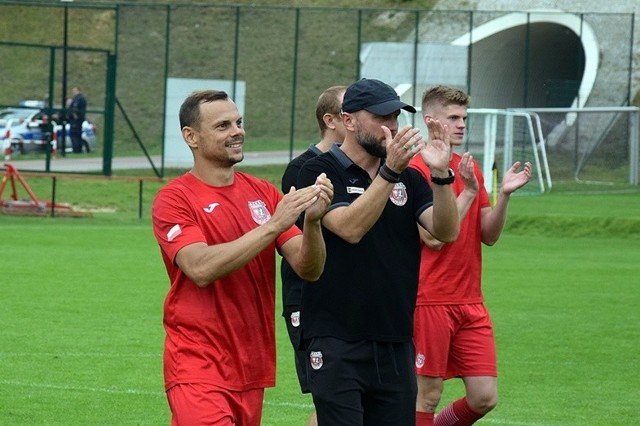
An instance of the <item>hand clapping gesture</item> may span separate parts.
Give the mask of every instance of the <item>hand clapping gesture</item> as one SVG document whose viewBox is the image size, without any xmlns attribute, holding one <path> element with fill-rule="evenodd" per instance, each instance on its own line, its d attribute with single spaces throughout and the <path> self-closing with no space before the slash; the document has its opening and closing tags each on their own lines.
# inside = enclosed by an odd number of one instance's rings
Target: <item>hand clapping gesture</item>
<svg viewBox="0 0 640 426">
<path fill-rule="evenodd" d="M 464 184 L 466 190 L 474 194 L 476 194 L 478 190 L 478 181 L 474 172 L 473 156 L 469 152 L 465 152 L 463 155 L 458 167 L 458 175 L 462 180 Z"/>
<path fill-rule="evenodd" d="M 325 173 L 321 173 L 317 178 L 315 184 L 313 185 L 318 191 L 316 201 L 309 206 L 305 211 L 305 217 L 309 220 L 318 221 L 323 217 L 333 198 L 333 186 L 329 178 L 327 178 Z"/>
<path fill-rule="evenodd" d="M 444 125 L 439 121 L 428 118 L 426 122 L 429 132 L 429 139 L 425 148 L 420 151 L 420 153 L 425 163 L 432 171 L 436 170 L 444 173 L 448 168 L 448 164 L 451 156 L 451 150 L 450 137 L 448 133 L 448 126 Z"/>
<path fill-rule="evenodd" d="M 501 190 L 505 195 L 509 195 L 528 183 L 532 176 L 532 166 L 530 162 L 525 162 L 523 170 L 516 172 L 521 166 L 521 162 L 517 161 L 511 167 L 505 174 L 502 180 Z"/>
<path fill-rule="evenodd" d="M 424 143 L 423 138 L 418 128 L 407 125 L 398 130 L 394 138 L 387 126 L 381 126 L 386 136 L 386 163 L 389 168 L 395 172 L 400 173 L 408 166 L 409 162 L 413 156 L 424 148 Z"/>
<path fill-rule="evenodd" d="M 296 189 L 293 185 L 277 206 L 271 220 L 280 224 L 282 230 L 286 229 L 294 224 L 303 211 L 308 220 L 318 221 L 322 218 L 333 198 L 333 185 L 323 172 L 317 178 L 315 184 L 304 188 Z"/>
</svg>

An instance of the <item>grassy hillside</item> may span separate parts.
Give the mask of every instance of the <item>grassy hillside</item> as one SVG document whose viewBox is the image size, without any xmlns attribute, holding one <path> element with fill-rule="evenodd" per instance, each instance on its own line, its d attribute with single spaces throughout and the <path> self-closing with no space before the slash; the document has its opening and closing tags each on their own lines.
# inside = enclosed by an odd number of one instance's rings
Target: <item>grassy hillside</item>
<svg viewBox="0 0 640 426">
<path fill-rule="evenodd" d="M 123 1 L 117 11 L 111 1 L 95 0 L 69 3 L 67 11 L 60 2 L 23 2 L 0 3 L 0 40 L 11 45 L 0 45 L 0 81 L 12 81 L 0 93 L 0 104 L 9 105 L 28 98 L 42 99 L 47 96 L 50 66 L 54 69 L 53 100 L 60 105 L 62 101 L 64 26 L 67 22 L 67 94 L 72 84 L 82 87 L 99 129 L 104 129 L 102 111 L 105 105 L 106 52 L 117 53 L 117 98 L 124 111 L 116 110 L 116 155 L 140 153 L 136 135 L 152 153 L 158 153 L 163 139 L 164 91 L 165 75 L 176 78 L 238 80 L 247 81 L 247 100 L 244 112 L 251 150 L 275 144 L 281 149 L 287 149 L 292 136 L 299 148 L 318 138 L 313 109 L 318 94 L 327 87 L 336 84 L 348 84 L 358 77 L 358 40 L 399 40 L 407 36 L 414 27 L 414 15 L 394 12 L 403 9 L 428 10 L 435 1 L 361 0 L 346 3 L 335 0 L 280 2 L 242 0 L 232 4 L 252 6 L 239 9 L 222 2 L 197 2 L 182 0 L 159 2 Z M 391 23 L 379 19 L 384 9 L 388 10 Z M 301 7 L 300 15 L 291 6 Z M 181 5 L 171 9 L 167 5 Z"/>
<path fill-rule="evenodd" d="M 313 110 L 318 94 L 327 87 L 336 84 L 348 84 L 358 77 L 358 47 L 363 42 L 410 40 L 416 21 L 415 11 L 428 11 L 437 1 L 357 0 L 346 3 L 335 0 L 313 1 L 240 0 L 232 3 L 244 7 L 237 8 L 227 3 L 184 0 L 153 1 L 123 0 L 117 10 L 111 0 L 91 0 L 69 3 L 24 1 L 0 3 L 0 40 L 13 44 L 0 45 L 0 81 L 8 82 L 0 92 L 0 104 L 14 104 L 25 98 L 43 98 L 48 91 L 50 65 L 54 70 L 53 98 L 59 105 L 62 101 L 63 30 L 66 16 L 68 20 L 67 86 L 80 85 L 88 98 L 91 118 L 96 121 L 99 131 L 104 130 L 105 82 L 106 52 L 117 53 L 116 95 L 118 100 L 115 125 L 115 155 L 142 155 L 141 142 L 150 154 L 160 154 L 164 137 L 165 77 L 197 79 L 236 80 L 246 82 L 246 94 L 244 111 L 248 150 L 304 148 L 318 137 Z"/>
</svg>

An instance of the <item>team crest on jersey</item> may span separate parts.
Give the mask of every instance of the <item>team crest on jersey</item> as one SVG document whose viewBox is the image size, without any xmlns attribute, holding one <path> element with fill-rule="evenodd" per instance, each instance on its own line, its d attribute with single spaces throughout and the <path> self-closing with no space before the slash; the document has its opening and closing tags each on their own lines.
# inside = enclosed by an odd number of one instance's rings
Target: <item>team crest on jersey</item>
<svg viewBox="0 0 640 426">
<path fill-rule="evenodd" d="M 310 354 L 310 359 L 311 367 L 315 370 L 319 370 L 323 365 L 323 356 L 321 352 L 322 351 L 312 351 Z"/>
<path fill-rule="evenodd" d="M 417 368 L 421 368 L 424 366 L 425 362 L 425 358 L 424 354 L 420 353 L 418 355 L 417 353 L 415 364 Z"/>
<path fill-rule="evenodd" d="M 266 207 L 266 205 L 261 199 L 256 201 L 249 201 L 248 204 L 253 219 L 257 224 L 262 225 L 268 221 L 272 217 Z"/>
<path fill-rule="evenodd" d="M 402 206 L 406 204 L 408 197 L 406 187 L 402 182 L 397 182 L 389 197 L 392 203 L 398 206 Z"/>
<path fill-rule="evenodd" d="M 300 311 L 295 311 L 297 312 L 292 312 L 290 317 L 291 325 L 294 327 L 299 327 L 300 325 Z"/>
</svg>

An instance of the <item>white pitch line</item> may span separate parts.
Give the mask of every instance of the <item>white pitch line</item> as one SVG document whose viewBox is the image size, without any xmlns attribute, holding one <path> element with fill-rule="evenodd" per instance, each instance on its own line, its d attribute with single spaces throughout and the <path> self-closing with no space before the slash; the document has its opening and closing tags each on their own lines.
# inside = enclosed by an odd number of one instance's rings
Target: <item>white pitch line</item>
<svg viewBox="0 0 640 426">
<path fill-rule="evenodd" d="M 76 391 L 89 392 L 113 394 L 128 394 L 139 395 L 160 396 L 164 396 L 165 392 L 155 391 L 150 391 L 138 389 L 128 389 L 106 388 L 99 388 L 80 386 L 61 385 L 41 383 L 6 380 L 0 380 L 0 384 L 4 385 L 28 387 L 46 389 L 51 389 L 69 391 Z"/>
<path fill-rule="evenodd" d="M 0 352 L 0 358 L 5 357 L 80 357 L 84 358 L 89 357 L 99 357 L 122 358 L 162 358 L 162 352 L 154 353 L 140 353 L 136 354 L 128 353 L 111 353 L 89 352 L 68 352 L 64 353 L 42 352 L 27 352 L 23 353 L 17 352 Z"/>
<path fill-rule="evenodd" d="M 45 389 L 49 389 L 69 391 L 76 391 L 102 393 L 113 394 L 128 394 L 137 395 L 160 396 L 165 397 L 165 391 L 150 391 L 138 389 L 128 389 L 102 388 L 79 386 L 60 385 L 52 384 L 29 382 L 6 380 L 0 380 L 0 384 L 3 385 L 27 387 Z M 263 404 L 271 406 L 278 406 L 305 409 L 312 409 L 314 404 L 304 403 L 277 402 L 265 400 Z"/>
<path fill-rule="evenodd" d="M 282 407 L 286 407 L 302 409 L 313 409 L 315 405 L 308 403 L 299 403 L 281 402 L 277 402 L 266 400 L 265 399 L 264 404 L 265 405 L 269 406 Z"/>
<path fill-rule="evenodd" d="M 0 384 L 3 385 L 27 387 L 45 389 L 50 389 L 68 391 L 76 391 L 115 394 L 120 394 L 143 395 L 159 397 L 165 397 L 165 391 L 150 391 L 138 389 L 127 389 L 101 388 L 78 386 L 61 385 L 41 383 L 6 380 L 0 380 Z M 264 405 L 306 409 L 312 409 L 314 404 L 304 403 L 274 402 L 275 401 L 264 400 Z"/>
<path fill-rule="evenodd" d="M 561 426 L 558 424 L 545 423 L 537 422 L 525 422 L 513 421 L 502 419 L 496 419 L 491 417 L 489 418 L 483 418 L 480 423 L 489 423 L 498 425 L 517 426 Z"/>
<path fill-rule="evenodd" d="M 137 389 L 124 389 L 102 388 L 49 384 L 43 383 L 27 382 L 7 380 L 0 380 L 0 385 L 18 386 L 45 389 L 51 389 L 69 391 L 96 392 L 97 393 L 118 394 L 141 395 L 159 397 L 165 397 L 165 391 L 152 391 Z M 491 418 L 485 418 L 480 422 L 498 425 L 513 426 L 561 426 L 557 424 L 534 422 L 522 422 Z M 267 406 L 286 407 L 301 409 L 312 409 L 315 405 L 307 403 L 275 402 L 266 399 L 263 404 Z"/>
</svg>

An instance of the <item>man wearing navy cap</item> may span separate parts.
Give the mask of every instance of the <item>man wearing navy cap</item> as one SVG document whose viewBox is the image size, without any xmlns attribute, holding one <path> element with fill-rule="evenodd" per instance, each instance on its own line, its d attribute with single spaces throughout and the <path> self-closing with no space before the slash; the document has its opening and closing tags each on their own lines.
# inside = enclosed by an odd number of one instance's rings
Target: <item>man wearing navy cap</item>
<svg viewBox="0 0 640 426">
<path fill-rule="evenodd" d="M 298 186 L 312 185 L 318 173 L 326 173 L 334 186 L 334 198 L 322 221 L 327 254 L 324 272 L 317 282 L 304 284 L 301 309 L 302 341 L 308 356 L 306 367 L 319 425 L 411 425 L 415 423 L 416 378 L 414 373 L 413 316 L 417 293 L 420 257 L 420 239 L 416 222 L 443 241 L 454 241 L 459 231 L 459 220 L 454 195 L 450 187 L 454 175 L 448 168 L 450 145 L 446 130 L 438 121 L 429 120 L 429 140 L 426 144 L 418 130 L 409 126 L 398 129 L 398 118 L 401 108 L 415 114 L 415 108 L 403 102 L 392 87 L 378 80 L 362 79 L 347 88 L 342 105 L 342 119 L 346 132 L 344 143 L 332 147 L 328 152 L 306 162 L 298 175 Z M 434 184 L 432 190 L 421 175 L 407 165 L 414 155 L 420 155 L 430 170 Z"/>
</svg>

